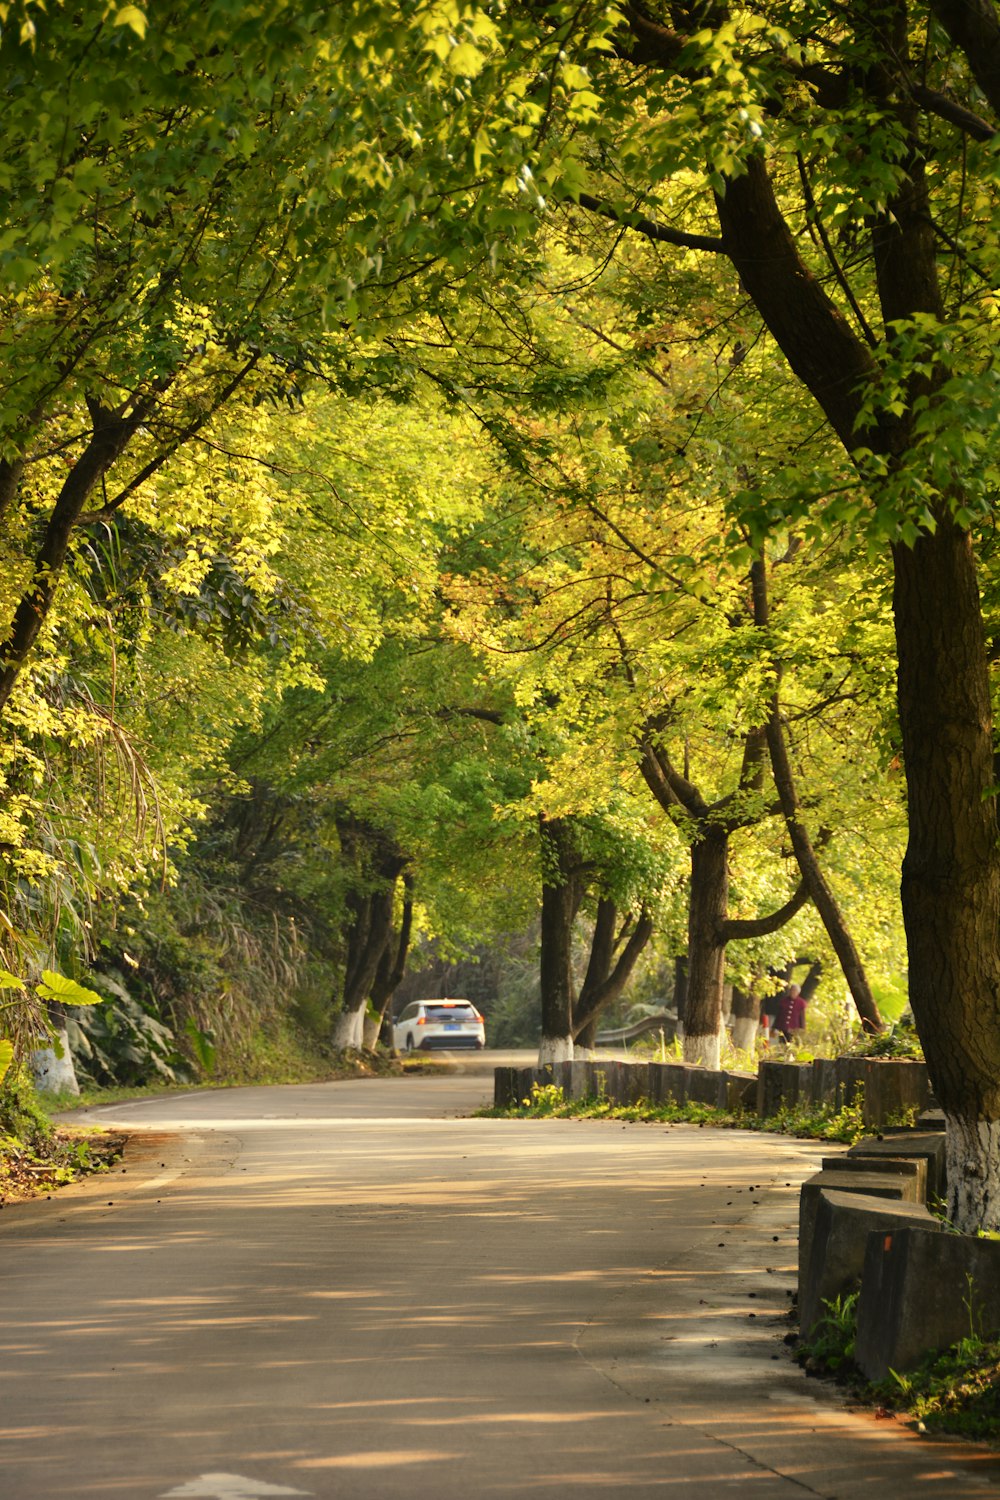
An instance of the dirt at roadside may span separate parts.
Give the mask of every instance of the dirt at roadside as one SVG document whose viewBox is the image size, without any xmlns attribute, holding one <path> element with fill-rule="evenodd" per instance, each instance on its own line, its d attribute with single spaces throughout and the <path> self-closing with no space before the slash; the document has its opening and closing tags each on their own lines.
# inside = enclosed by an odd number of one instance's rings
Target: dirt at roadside
<svg viewBox="0 0 1000 1500">
<path fill-rule="evenodd" d="M 128 1137 L 122 1132 L 97 1131 L 61 1126 L 54 1130 L 51 1137 L 29 1147 L 10 1138 L 0 1140 L 0 1206 L 49 1195 L 58 1188 L 92 1175 L 107 1171 L 121 1159 Z"/>
</svg>

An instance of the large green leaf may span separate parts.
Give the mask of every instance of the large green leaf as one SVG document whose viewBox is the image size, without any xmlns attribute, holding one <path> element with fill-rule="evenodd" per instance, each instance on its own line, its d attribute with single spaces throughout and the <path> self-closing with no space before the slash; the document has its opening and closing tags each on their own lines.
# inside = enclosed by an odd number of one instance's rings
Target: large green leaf
<svg viewBox="0 0 1000 1500">
<path fill-rule="evenodd" d="M 0 1081 L 2 1081 L 8 1070 L 13 1059 L 14 1053 L 13 1045 L 10 1041 L 4 1040 L 0 1040 Z"/>
<path fill-rule="evenodd" d="M 24 988 L 25 981 L 4 968 L 0 967 L 0 990 Z"/>
<path fill-rule="evenodd" d="M 38 995 L 45 1000 L 56 1001 L 60 1004 L 86 1006 L 104 1003 L 104 997 L 93 991 L 62 975 L 46 970 L 36 988 Z"/>
</svg>

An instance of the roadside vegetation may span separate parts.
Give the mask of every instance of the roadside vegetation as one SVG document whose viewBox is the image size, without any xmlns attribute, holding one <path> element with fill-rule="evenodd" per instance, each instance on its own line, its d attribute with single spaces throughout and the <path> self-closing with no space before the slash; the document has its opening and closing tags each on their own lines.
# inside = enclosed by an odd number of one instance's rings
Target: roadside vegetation
<svg viewBox="0 0 1000 1500">
<path fill-rule="evenodd" d="M 795 1357 L 810 1374 L 829 1377 L 850 1391 L 853 1397 L 881 1415 L 894 1414 L 907 1418 L 918 1431 L 955 1435 L 1000 1446 L 1000 1342 L 984 1338 L 977 1330 L 974 1309 L 970 1307 L 969 1334 L 955 1346 L 932 1355 L 904 1375 L 893 1372 L 883 1382 L 866 1382 L 853 1362 L 858 1294 L 851 1294 L 826 1305 L 826 1315 L 809 1341 L 796 1342 Z"/>
<path fill-rule="evenodd" d="M 506 1118 L 606 1119 L 642 1123 L 685 1123 L 759 1131 L 853 1144 L 865 1135 L 860 1099 L 838 1109 L 827 1105 L 783 1109 L 770 1117 L 762 1118 L 752 1111 L 722 1109 L 694 1102 L 676 1103 L 655 1103 L 642 1099 L 627 1105 L 616 1105 L 601 1097 L 568 1099 L 560 1086 L 553 1084 L 533 1084 L 530 1095 L 509 1109 L 488 1108 L 478 1112 L 485 1117 Z M 912 1124 L 912 1117 L 888 1123 Z"/>
</svg>

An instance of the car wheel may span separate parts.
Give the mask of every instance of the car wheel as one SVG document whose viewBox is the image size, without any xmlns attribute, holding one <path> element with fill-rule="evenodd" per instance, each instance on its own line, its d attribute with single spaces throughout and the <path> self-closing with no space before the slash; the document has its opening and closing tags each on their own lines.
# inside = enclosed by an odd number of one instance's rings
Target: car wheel
<svg viewBox="0 0 1000 1500">
<path fill-rule="evenodd" d="M 406 1038 L 405 1049 L 407 1053 L 412 1053 L 414 1050 L 414 1041 L 413 1034 L 409 1033 Z"/>
</svg>

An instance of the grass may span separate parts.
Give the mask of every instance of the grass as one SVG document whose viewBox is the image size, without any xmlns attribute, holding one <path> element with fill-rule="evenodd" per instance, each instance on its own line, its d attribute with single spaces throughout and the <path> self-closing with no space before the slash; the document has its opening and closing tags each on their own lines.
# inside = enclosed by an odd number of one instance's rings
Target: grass
<svg viewBox="0 0 1000 1500">
<path fill-rule="evenodd" d="M 560 1086 L 533 1084 L 530 1098 L 509 1109 L 486 1108 L 478 1112 L 481 1117 L 605 1119 L 643 1123 L 691 1123 L 788 1135 L 853 1144 L 865 1134 L 860 1101 L 837 1110 L 827 1105 L 791 1108 L 765 1119 L 750 1111 L 728 1111 L 697 1103 L 653 1103 L 643 1098 L 628 1106 L 615 1104 L 604 1098 L 567 1099 Z"/>
<path fill-rule="evenodd" d="M 919 1366 L 903 1375 L 892 1371 L 887 1379 L 874 1383 L 865 1381 L 853 1361 L 857 1315 L 857 1293 L 825 1304 L 827 1312 L 809 1340 L 800 1343 L 795 1355 L 810 1373 L 833 1376 L 861 1402 L 885 1412 L 895 1412 L 908 1418 L 919 1431 L 956 1435 L 1000 1446 L 1000 1340 L 983 1340 L 973 1332 L 951 1348 L 928 1356 Z"/>
</svg>

